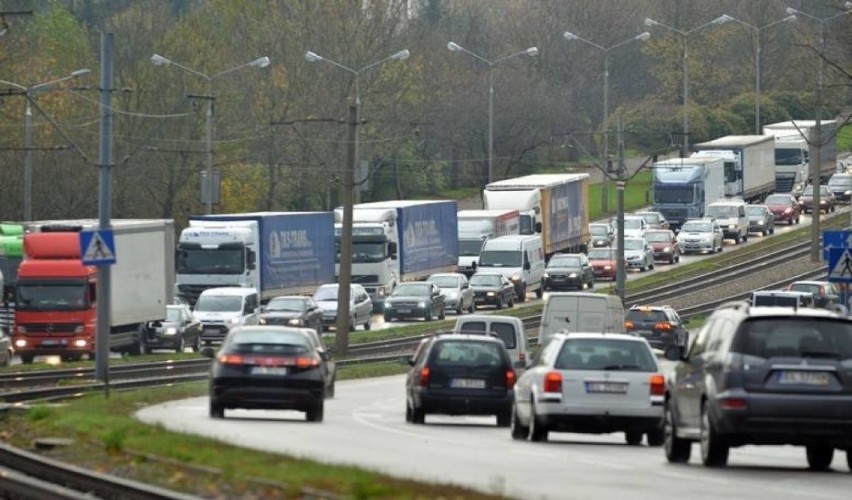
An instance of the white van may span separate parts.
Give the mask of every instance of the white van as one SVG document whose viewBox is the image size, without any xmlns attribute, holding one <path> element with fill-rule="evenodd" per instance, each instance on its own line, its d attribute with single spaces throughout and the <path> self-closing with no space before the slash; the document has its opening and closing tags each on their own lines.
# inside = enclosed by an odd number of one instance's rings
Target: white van
<svg viewBox="0 0 852 500">
<path fill-rule="evenodd" d="M 715 219 L 723 231 L 724 238 L 734 240 L 735 245 L 747 241 L 749 223 L 746 211 L 746 202 L 738 198 L 730 198 L 716 201 L 707 206 L 705 213 L 705 217 L 711 217 Z"/>
<path fill-rule="evenodd" d="M 233 287 L 220 287 L 205 290 L 200 294 L 192 314 L 200 321 L 202 327 L 201 340 L 205 345 L 223 341 L 231 329 L 237 326 L 258 324 L 260 309 L 259 298 L 257 290 L 253 288 Z"/>
<path fill-rule="evenodd" d="M 553 333 L 626 333 L 624 306 L 619 296 L 584 292 L 553 292 L 547 298 L 542 313 L 538 339 L 539 345 L 544 345 Z"/>
<path fill-rule="evenodd" d="M 531 359 L 529 352 L 529 346 L 522 321 L 519 317 L 504 316 L 493 314 L 472 314 L 458 317 L 453 329 L 454 333 L 472 334 L 492 332 L 503 341 L 516 369 L 522 370 L 527 367 Z"/>
<path fill-rule="evenodd" d="M 489 272 L 500 273 L 513 283 L 518 301 L 524 303 L 528 291 L 534 291 L 538 298 L 543 297 L 543 276 L 545 268 L 545 259 L 541 237 L 537 235 L 506 235 L 486 241 L 480 254 L 477 272 Z"/>
</svg>

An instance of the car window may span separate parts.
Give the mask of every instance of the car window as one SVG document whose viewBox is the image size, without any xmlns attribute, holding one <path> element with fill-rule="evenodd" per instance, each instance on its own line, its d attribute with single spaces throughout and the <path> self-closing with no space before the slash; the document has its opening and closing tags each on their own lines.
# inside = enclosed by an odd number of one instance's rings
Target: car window
<svg viewBox="0 0 852 500">
<path fill-rule="evenodd" d="M 491 332 L 495 333 L 497 336 L 504 344 L 507 349 L 514 349 L 517 347 L 516 342 L 516 331 L 514 325 L 507 323 L 495 322 L 491 324 Z"/>
<path fill-rule="evenodd" d="M 474 275 L 470 280 L 470 285 L 485 286 L 499 286 L 501 283 L 500 276 L 496 275 Z"/>
<path fill-rule="evenodd" d="M 846 360 L 852 359 L 852 323 L 846 321 L 827 318 L 754 318 L 742 324 L 731 346 L 731 351 L 763 358 L 778 357 L 798 357 Z"/>
<path fill-rule="evenodd" d="M 577 256 L 553 256 L 548 264 L 548 267 L 579 267 L 582 263 L 581 259 Z"/>
<path fill-rule="evenodd" d="M 468 321 L 461 324 L 460 332 L 469 333 L 484 333 L 486 330 L 486 325 L 484 321 Z"/>
<path fill-rule="evenodd" d="M 296 312 L 303 311 L 307 302 L 305 299 L 294 297 L 289 297 L 285 298 L 274 298 L 267 304 L 266 311 L 283 311 Z"/>
<path fill-rule="evenodd" d="M 766 197 L 765 204 L 790 204 L 791 200 L 789 196 L 784 195 L 778 196 L 773 196 Z"/>
<path fill-rule="evenodd" d="M 430 358 L 431 363 L 442 366 L 496 366 L 504 363 L 504 358 L 497 343 L 491 342 L 480 342 L 465 340 L 447 340 L 436 343 Z"/>
<path fill-rule="evenodd" d="M 554 368 L 564 370 L 613 370 L 636 371 L 656 371 L 656 365 L 652 354 L 645 344 L 640 342 L 608 339 L 569 339 L 563 344 L 555 363 Z"/>
<path fill-rule="evenodd" d="M 819 295 L 822 287 L 816 284 L 794 283 L 788 288 L 792 291 L 807 292 L 811 293 L 815 295 Z"/>
<path fill-rule="evenodd" d="M 227 352 L 245 354 L 269 354 L 296 355 L 312 351 L 308 338 L 302 334 L 293 332 L 284 332 L 265 330 L 244 330 L 233 332 L 227 336 L 226 345 L 222 348 Z"/>
<path fill-rule="evenodd" d="M 663 322 L 669 320 L 665 312 L 660 310 L 653 310 L 631 309 L 627 311 L 626 319 L 631 321 L 652 322 Z"/>
<path fill-rule="evenodd" d="M 699 331 L 694 341 L 690 347 L 688 355 L 690 357 L 698 356 L 704 352 L 708 339 L 710 329 L 715 327 L 717 319 L 711 318 Z"/>
</svg>

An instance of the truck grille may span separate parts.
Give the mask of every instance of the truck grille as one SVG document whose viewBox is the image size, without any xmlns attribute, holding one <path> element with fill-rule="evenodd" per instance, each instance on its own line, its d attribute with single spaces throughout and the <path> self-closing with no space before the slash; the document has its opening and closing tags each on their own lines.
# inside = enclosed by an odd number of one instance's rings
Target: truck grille
<svg viewBox="0 0 852 500">
<path fill-rule="evenodd" d="M 792 191 L 795 183 L 795 176 L 783 175 L 777 175 L 775 181 L 776 187 L 775 192 L 782 193 L 788 193 Z"/>
<path fill-rule="evenodd" d="M 661 213 L 670 221 L 685 221 L 688 217 L 688 213 L 687 209 L 660 209 Z"/>
<path fill-rule="evenodd" d="M 378 275 L 352 275 L 351 282 L 359 284 L 375 284 L 379 282 L 379 278 Z"/>
<path fill-rule="evenodd" d="M 19 325 L 24 327 L 27 333 L 73 333 L 77 328 L 81 328 L 83 324 L 75 323 L 23 323 Z"/>
</svg>

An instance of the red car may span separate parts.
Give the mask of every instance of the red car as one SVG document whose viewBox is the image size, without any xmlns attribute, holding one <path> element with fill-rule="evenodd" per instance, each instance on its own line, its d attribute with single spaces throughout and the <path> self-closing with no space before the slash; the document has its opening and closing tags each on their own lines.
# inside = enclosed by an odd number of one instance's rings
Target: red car
<svg viewBox="0 0 852 500">
<path fill-rule="evenodd" d="M 647 230 L 644 237 L 651 245 L 653 249 L 654 257 L 654 261 L 665 261 L 671 264 L 679 262 L 681 253 L 679 244 L 673 231 L 666 229 Z"/>
<path fill-rule="evenodd" d="M 617 250 L 613 248 L 593 248 L 588 251 L 588 258 L 593 269 L 596 280 L 603 279 L 615 280 L 617 269 Z"/>
<path fill-rule="evenodd" d="M 800 223 L 801 207 L 795 198 L 791 194 L 785 193 L 776 193 L 767 197 L 764 203 L 774 215 L 776 225 L 777 223 L 785 222 L 790 225 Z"/>
</svg>

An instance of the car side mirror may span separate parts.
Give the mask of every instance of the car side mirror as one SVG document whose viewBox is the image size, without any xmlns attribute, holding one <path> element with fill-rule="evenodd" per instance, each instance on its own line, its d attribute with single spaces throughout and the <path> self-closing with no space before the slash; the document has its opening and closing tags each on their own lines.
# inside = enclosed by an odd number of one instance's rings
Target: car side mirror
<svg viewBox="0 0 852 500">
<path fill-rule="evenodd" d="M 678 361 L 685 360 L 685 351 L 683 346 L 677 345 L 672 345 L 667 348 L 665 352 L 665 358 L 670 361 Z"/>
<path fill-rule="evenodd" d="M 208 358 L 212 358 L 211 359 L 215 357 L 215 352 L 216 352 L 214 348 L 210 346 L 205 346 L 201 348 L 200 352 L 201 356 Z"/>
<path fill-rule="evenodd" d="M 524 263 L 523 268 L 525 270 L 529 270 L 531 269 L 531 265 L 528 261 Z"/>
<path fill-rule="evenodd" d="M 416 357 L 412 356 L 407 359 L 407 363 L 411 366 L 414 366 L 415 364 L 415 358 Z"/>
<path fill-rule="evenodd" d="M 320 357 L 323 361 L 327 361 L 331 359 L 331 354 L 325 350 L 322 350 L 318 352 Z"/>
</svg>

